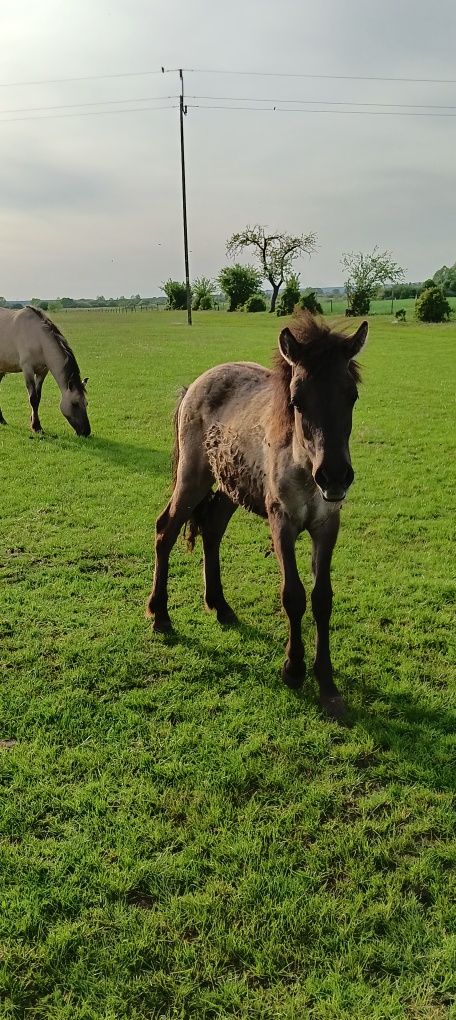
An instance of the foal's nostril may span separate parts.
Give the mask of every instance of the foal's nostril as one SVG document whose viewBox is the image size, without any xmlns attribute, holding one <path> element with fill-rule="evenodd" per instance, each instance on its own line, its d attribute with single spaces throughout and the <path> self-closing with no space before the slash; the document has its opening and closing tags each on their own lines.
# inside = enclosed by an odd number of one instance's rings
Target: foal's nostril
<svg viewBox="0 0 456 1020">
<path fill-rule="evenodd" d="M 319 466 L 316 471 L 314 477 L 316 483 L 323 491 L 327 488 L 329 483 L 329 479 L 323 467 Z"/>
<path fill-rule="evenodd" d="M 354 472 L 350 464 L 347 468 L 345 473 L 344 484 L 346 486 L 347 490 L 353 482 L 354 480 Z"/>
</svg>

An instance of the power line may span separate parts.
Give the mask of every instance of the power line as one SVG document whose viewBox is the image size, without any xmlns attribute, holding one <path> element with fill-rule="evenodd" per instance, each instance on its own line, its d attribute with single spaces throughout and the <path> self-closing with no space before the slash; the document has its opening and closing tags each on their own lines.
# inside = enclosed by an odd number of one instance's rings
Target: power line
<svg viewBox="0 0 456 1020">
<path fill-rule="evenodd" d="M 445 110 L 456 110 L 456 105 L 433 104 L 381 103 L 383 102 L 370 103 L 347 101 L 313 100 L 283 98 L 239 97 L 205 96 L 193 95 L 188 97 L 190 99 L 207 101 L 237 103 L 264 103 L 279 104 L 290 103 L 294 105 L 311 106 L 318 105 L 360 107 L 381 107 L 390 109 Z M 0 109 L 0 116 L 8 116 L 12 114 L 25 114 L 42 113 L 52 111 L 85 109 L 89 107 L 121 105 L 135 103 L 157 102 L 165 100 L 177 100 L 179 96 L 173 95 L 159 96 L 134 97 L 112 100 L 100 100 L 96 101 L 35 107 Z M 51 119 L 49 118 L 36 118 L 40 119 Z"/>
<path fill-rule="evenodd" d="M 173 104 L 157 107 L 142 107 L 124 110 L 111 110 L 89 111 L 83 113 L 61 114 L 52 114 L 49 116 L 29 116 L 17 118 L 0 118 L 0 123 L 8 124 L 26 121 L 34 121 L 39 122 L 54 119 L 64 119 L 78 117 L 96 117 L 96 116 L 128 114 L 138 112 L 156 112 L 163 110 L 176 109 L 178 104 Z"/>
<path fill-rule="evenodd" d="M 303 105 L 316 105 L 339 106 L 372 107 L 419 109 L 419 110 L 430 109 L 456 110 L 456 105 L 415 103 L 416 104 L 400 103 L 362 102 L 345 101 L 289 99 L 288 97 L 275 99 L 271 98 L 263 99 L 260 97 L 246 97 L 232 96 L 228 97 L 216 96 L 188 96 L 189 99 L 195 99 L 207 101 L 248 102 L 255 102 L 279 104 L 288 103 Z"/>
<path fill-rule="evenodd" d="M 274 99 L 261 99 L 257 97 L 232 97 L 188 96 L 189 99 L 203 100 L 203 103 L 188 103 L 188 108 L 269 112 L 284 112 L 317 114 L 322 113 L 346 114 L 353 113 L 375 116 L 451 117 L 456 115 L 448 113 L 407 112 L 411 110 L 425 111 L 430 110 L 456 110 L 456 106 L 446 105 L 367 103 L 346 101 Z M 8 110 L 0 110 L 1 123 L 11 123 L 36 120 L 63 119 L 70 117 L 99 116 L 106 114 L 142 112 L 150 112 L 176 108 L 176 104 L 148 107 L 143 106 L 122 110 L 105 110 L 87 111 L 86 107 L 101 106 L 115 106 L 123 104 L 157 102 L 164 100 L 176 100 L 178 96 L 159 96 L 155 97 L 134 97 L 130 99 L 112 100 L 102 100 L 86 103 L 65 104 L 54 106 L 23 108 L 15 108 Z M 79 110 L 84 111 L 71 114 L 56 113 L 49 116 L 34 116 L 35 113 L 43 113 L 56 110 Z M 304 106 L 357 107 L 357 109 L 298 109 Z M 227 104 L 250 103 L 273 104 L 272 106 L 240 105 Z M 16 113 L 32 114 L 24 117 L 10 117 Z M 293 103 L 293 108 L 285 107 L 285 103 Z M 227 100 L 226 104 L 218 104 L 218 100 Z M 358 109 L 358 107 L 369 107 L 369 109 Z M 370 107 L 384 107 L 380 110 Z"/>
<path fill-rule="evenodd" d="M 219 69 L 197 68 L 184 68 L 185 73 L 209 74 L 230 76 L 321 80 L 374 81 L 399 83 L 424 84 L 456 85 L 456 79 L 413 78 L 409 77 L 347 75 L 282 72 L 271 72 Z M 29 80 L 6 82 L 0 82 L 0 88 L 22 87 L 70 83 L 74 82 L 104 80 L 124 79 L 159 75 L 165 73 L 177 73 L 179 69 L 161 67 L 160 69 L 129 72 L 121 72 L 109 74 L 99 74 L 48 79 Z"/>
<path fill-rule="evenodd" d="M 284 113 L 282 112 L 298 113 L 310 115 L 331 114 L 336 115 L 345 114 L 354 116 L 356 115 L 367 116 L 426 117 L 431 118 L 452 117 L 456 117 L 456 113 L 452 114 L 423 113 L 397 112 L 392 111 L 354 110 L 325 109 L 321 110 L 301 109 L 276 106 L 269 107 L 263 106 L 240 106 L 216 105 L 188 104 L 188 108 L 196 109 L 215 110 L 227 110 L 269 112 Z"/>
<path fill-rule="evenodd" d="M 216 110 L 222 110 L 244 112 L 262 112 L 287 113 L 314 115 L 324 114 L 362 116 L 452 118 L 456 117 L 456 113 L 410 112 L 406 110 L 401 111 L 391 110 L 329 109 L 307 109 L 277 105 L 269 106 L 257 106 L 218 104 L 187 103 L 187 109 Z M 17 117 L 1 116 L 4 111 L 0 111 L 0 122 L 6 124 L 30 121 L 41 122 L 46 120 L 91 117 L 148 112 L 155 112 L 178 108 L 178 103 L 151 107 L 144 106 L 127 109 L 94 110 L 72 113 L 61 113 L 46 115 Z M 130 100 L 136 103 L 141 100 Z"/>
<path fill-rule="evenodd" d="M 68 104 L 63 104 L 39 107 L 15 108 L 7 110 L 0 109 L 0 115 L 6 115 L 18 113 L 29 113 L 71 109 L 85 108 L 88 107 L 110 105 L 117 105 L 138 102 L 142 103 L 169 100 L 175 100 L 178 98 L 175 94 L 171 96 L 143 97 L 134 97 L 116 100 L 102 100 L 87 102 Z"/>
<path fill-rule="evenodd" d="M 375 81 L 420 84 L 433 84 L 456 85 L 456 79 L 411 78 L 403 77 L 377 76 L 343 75 L 312 74 L 302 73 L 280 72 L 268 72 L 214 69 L 194 68 L 184 68 L 185 73 L 212 74 L 217 74 L 233 76 L 267 77 L 282 78 L 291 78 L 335 80 L 366 81 Z"/>
<path fill-rule="evenodd" d="M 18 87 L 27 86 L 35 86 L 76 82 L 83 81 L 105 80 L 112 79 L 121 79 L 157 75 L 174 72 L 178 70 L 177 68 L 167 69 L 162 67 L 158 70 L 152 70 L 96 75 L 90 75 L 74 77 L 36 80 L 32 81 L 0 82 L 0 88 Z"/>
</svg>

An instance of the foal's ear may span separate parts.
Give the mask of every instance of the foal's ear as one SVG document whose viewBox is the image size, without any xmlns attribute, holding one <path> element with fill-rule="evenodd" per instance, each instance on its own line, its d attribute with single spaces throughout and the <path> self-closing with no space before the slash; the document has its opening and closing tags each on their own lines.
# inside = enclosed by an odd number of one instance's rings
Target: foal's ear
<svg viewBox="0 0 456 1020">
<path fill-rule="evenodd" d="M 88 381 L 88 377 L 87 377 L 82 380 L 82 385 L 85 387 L 87 385 Z"/>
<path fill-rule="evenodd" d="M 283 358 L 292 366 L 299 362 L 301 350 L 300 346 L 287 326 L 281 332 L 278 339 L 278 344 L 280 352 Z"/>
<path fill-rule="evenodd" d="M 367 321 L 363 321 L 355 333 L 346 340 L 346 352 L 349 360 L 357 356 L 364 345 L 368 335 L 368 330 L 369 326 Z"/>
</svg>

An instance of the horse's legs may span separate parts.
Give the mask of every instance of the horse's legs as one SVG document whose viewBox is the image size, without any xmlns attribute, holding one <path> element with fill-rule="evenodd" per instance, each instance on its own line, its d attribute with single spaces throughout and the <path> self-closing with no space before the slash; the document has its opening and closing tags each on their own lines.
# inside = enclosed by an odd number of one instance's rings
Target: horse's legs
<svg viewBox="0 0 456 1020">
<path fill-rule="evenodd" d="M 282 577 L 282 587 L 281 591 L 282 603 L 289 620 L 290 631 L 288 643 L 286 649 L 287 659 L 284 665 L 282 674 L 284 682 L 291 687 L 299 687 L 305 675 L 304 649 L 301 634 L 301 623 L 306 605 L 306 597 L 304 588 L 297 569 L 295 550 L 296 532 L 289 520 L 281 510 L 274 506 L 268 509 L 268 517 L 274 546 L 274 550 L 278 560 Z"/>
<path fill-rule="evenodd" d="M 28 392 L 31 409 L 31 429 L 35 432 L 41 432 L 42 429 L 38 413 L 39 401 L 33 368 L 29 368 L 28 366 L 24 366 L 23 371 L 26 387 Z"/>
<path fill-rule="evenodd" d="M 236 622 L 236 617 L 233 611 L 225 599 L 221 581 L 219 551 L 222 538 L 230 519 L 237 508 L 230 498 L 224 492 L 219 491 L 214 494 L 205 510 L 201 528 L 204 556 L 205 601 L 208 609 L 215 609 L 219 623 L 226 624 Z"/>
<path fill-rule="evenodd" d="M 315 582 L 311 597 L 312 609 L 316 625 L 316 646 L 314 666 L 314 672 L 319 684 L 321 705 L 331 717 L 340 721 L 346 716 L 346 706 L 333 680 L 333 671 L 330 654 L 329 641 L 329 626 L 332 608 L 332 590 L 330 574 L 331 560 L 339 529 L 339 513 L 335 512 L 324 525 L 311 532 L 313 546 L 312 567 Z"/>
<path fill-rule="evenodd" d="M 205 471 L 199 473 L 189 470 L 184 473 L 179 472 L 172 498 L 156 521 L 155 567 L 153 585 L 147 607 L 147 615 L 154 618 L 154 631 L 168 631 L 172 628 L 167 606 L 168 600 L 167 586 L 169 557 L 182 527 L 189 519 L 193 511 L 209 492 L 212 484 L 212 477 Z"/>
<path fill-rule="evenodd" d="M 35 373 L 35 386 L 37 402 L 37 410 L 41 401 L 42 387 L 49 370 L 46 367 L 41 373 Z"/>
<path fill-rule="evenodd" d="M 2 425 L 7 424 L 0 407 L 0 425 Z M 0 384 L 4 376 L 4 374 L 6 373 L 0 373 Z"/>
</svg>

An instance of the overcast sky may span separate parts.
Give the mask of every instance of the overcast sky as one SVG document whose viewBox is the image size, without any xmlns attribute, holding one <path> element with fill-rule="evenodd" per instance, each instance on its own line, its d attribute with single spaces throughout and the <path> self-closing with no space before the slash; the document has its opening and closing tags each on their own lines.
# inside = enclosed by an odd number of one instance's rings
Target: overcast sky
<svg viewBox="0 0 456 1020">
<path fill-rule="evenodd" d="M 3 0 L 1 10 L 0 293 L 8 297 L 156 294 L 167 277 L 183 278 L 178 109 L 150 109 L 177 104 L 178 74 L 125 75 L 184 66 L 186 95 L 190 104 L 233 105 L 234 98 L 293 107 L 296 100 L 316 101 L 325 112 L 189 109 L 185 124 L 191 276 L 215 276 L 224 263 L 226 237 L 248 223 L 260 223 L 292 233 L 317 232 L 318 253 L 297 263 L 303 285 L 337 285 L 344 281 L 339 259 L 343 250 L 371 250 L 375 244 L 391 250 L 410 280 L 421 280 L 456 260 L 455 185 L 456 141 L 456 5 L 453 0 L 382 0 L 280 0 L 128 0 Z M 433 117 L 369 115 L 335 110 L 386 110 L 382 107 L 324 107 L 328 103 L 410 104 L 409 113 L 418 114 L 425 103 Z M 296 77 L 292 74 L 455 80 L 454 85 Z M 49 79 L 82 78 L 98 75 L 126 76 L 50 83 Z M 201 70 L 261 72 L 257 75 L 205 73 Z"/>
</svg>

